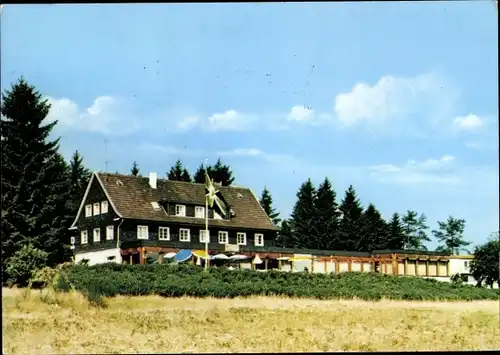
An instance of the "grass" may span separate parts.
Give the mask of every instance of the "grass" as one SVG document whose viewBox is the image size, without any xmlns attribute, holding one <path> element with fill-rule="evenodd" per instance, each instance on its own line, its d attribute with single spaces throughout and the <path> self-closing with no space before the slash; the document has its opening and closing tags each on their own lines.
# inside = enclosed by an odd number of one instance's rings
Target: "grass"
<svg viewBox="0 0 500 355">
<path fill-rule="evenodd" d="M 44 290 L 3 289 L 2 304 L 3 308 L 2 325 L 4 354 L 87 353 L 248 352 L 323 351 L 485 350 L 498 348 L 500 344 L 498 301 L 447 302 L 428 302 L 383 300 L 376 302 L 356 300 L 320 300 L 271 297 L 256 297 L 225 299 L 207 298 L 165 298 L 157 296 L 143 296 L 137 297 L 117 296 L 106 300 L 107 308 L 92 307 L 85 296 L 79 293 L 56 293 Z"/>
</svg>

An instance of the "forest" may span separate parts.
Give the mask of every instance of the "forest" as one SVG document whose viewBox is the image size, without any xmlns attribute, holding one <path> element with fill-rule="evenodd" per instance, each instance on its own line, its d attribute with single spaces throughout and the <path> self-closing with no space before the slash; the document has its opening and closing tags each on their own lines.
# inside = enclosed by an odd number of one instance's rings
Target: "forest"
<svg viewBox="0 0 500 355">
<path fill-rule="evenodd" d="M 36 88 L 22 77 L 2 94 L 1 113 L 1 187 L 2 283 L 18 284 L 24 282 L 36 270 L 45 266 L 52 267 L 71 260 L 70 238 L 72 233 L 68 230 L 75 217 L 91 174 L 77 150 L 67 162 L 59 151 L 59 137 L 51 140 L 50 135 L 57 122 L 47 123 L 45 119 L 50 111 L 50 104 Z M 354 187 L 350 185 L 340 200 L 330 180 L 327 176 L 317 188 L 309 178 L 298 189 L 296 202 L 289 218 L 282 218 L 273 206 L 272 193 L 265 187 L 261 193 L 260 203 L 278 229 L 276 244 L 283 247 L 359 251 L 369 251 L 385 249 L 425 250 L 432 237 L 440 243 L 437 250 L 457 254 L 472 244 L 464 238 L 465 220 L 451 216 L 445 221 L 439 221 L 435 229 L 430 229 L 425 214 L 410 210 L 400 213 L 395 211 L 389 220 L 384 219 L 373 202 L 365 207 L 361 204 Z M 488 242 L 476 248 L 475 255 L 482 255 L 482 259 L 475 259 L 471 268 L 475 278 L 486 283 L 492 280 L 498 280 L 498 232 Z M 179 159 L 165 172 L 164 179 L 204 183 L 205 167 L 201 165 L 192 176 Z M 230 187 L 236 179 L 230 166 L 223 163 L 219 157 L 215 164 L 207 167 L 208 172 L 213 180 Z M 134 161 L 130 170 L 122 173 L 140 176 L 139 162 Z"/>
</svg>

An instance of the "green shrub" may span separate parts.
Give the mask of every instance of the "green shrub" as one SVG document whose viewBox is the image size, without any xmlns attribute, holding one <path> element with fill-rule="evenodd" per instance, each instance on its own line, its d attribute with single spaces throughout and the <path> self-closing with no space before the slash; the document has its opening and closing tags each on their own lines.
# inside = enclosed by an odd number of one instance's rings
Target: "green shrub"
<svg viewBox="0 0 500 355">
<path fill-rule="evenodd" d="M 407 277 L 393 276 L 375 273 L 365 273 L 357 272 L 334 274 L 289 273 L 276 271 L 262 272 L 246 270 L 230 270 L 219 268 L 211 268 L 206 272 L 198 266 L 179 264 L 124 265 L 110 263 L 92 266 L 80 265 L 66 266 L 57 279 L 56 289 L 63 291 L 73 288 L 87 295 L 90 303 L 95 306 L 106 306 L 102 297 L 111 297 L 115 295 L 148 295 L 155 294 L 167 297 L 177 297 L 186 296 L 227 298 L 270 295 L 324 299 L 350 299 L 379 300 L 383 298 L 399 300 L 456 300 L 499 299 L 499 290 L 472 287 L 468 285 L 452 284 L 415 277 Z"/>
<path fill-rule="evenodd" d="M 6 273 L 9 275 L 11 283 L 20 287 L 24 287 L 28 286 L 30 281 L 38 270 L 42 269 L 46 265 L 48 254 L 44 251 L 38 249 L 29 244 L 24 246 L 13 254 L 7 261 Z"/>
</svg>

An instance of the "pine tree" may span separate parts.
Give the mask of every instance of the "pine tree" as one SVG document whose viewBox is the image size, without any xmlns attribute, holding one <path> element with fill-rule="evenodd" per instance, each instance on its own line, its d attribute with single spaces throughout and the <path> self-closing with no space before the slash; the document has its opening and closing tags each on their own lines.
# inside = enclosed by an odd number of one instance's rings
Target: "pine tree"
<svg viewBox="0 0 500 355">
<path fill-rule="evenodd" d="M 370 252 L 374 250 L 383 250 L 387 248 L 389 232 L 389 229 L 386 222 L 382 217 L 380 213 L 372 203 L 370 203 L 367 209 L 363 213 L 361 220 L 361 233 L 356 250 L 361 251 L 366 251 Z"/>
<path fill-rule="evenodd" d="M 213 180 L 213 181 L 217 183 L 221 183 L 224 186 L 230 186 L 234 181 L 234 177 L 231 175 L 233 174 L 229 166 L 227 165 L 222 164 L 221 160 L 219 158 L 214 166 L 213 165 L 209 171 L 210 176 Z"/>
<path fill-rule="evenodd" d="M 446 252 L 458 255 L 461 250 L 468 252 L 465 247 L 471 244 L 471 243 L 464 240 L 463 234 L 465 227 L 465 219 L 456 219 L 451 216 L 449 216 L 446 222 L 437 221 L 439 228 L 438 230 L 433 230 L 432 232 L 436 239 L 441 243 L 437 250 Z"/>
<path fill-rule="evenodd" d="M 318 232 L 316 244 L 316 249 L 324 249 L 335 250 L 341 248 L 341 241 L 338 240 L 339 234 L 339 221 L 340 213 L 338 204 L 336 202 L 336 194 L 328 178 L 325 178 L 324 182 L 319 185 L 317 192 L 315 203 L 317 214 L 317 224 Z"/>
<path fill-rule="evenodd" d="M 387 249 L 394 250 L 399 250 L 403 249 L 404 245 L 405 239 L 402 222 L 399 213 L 394 213 L 389 224 L 389 236 L 387 245 Z"/>
<path fill-rule="evenodd" d="M 190 175 L 187 169 L 185 168 L 184 167 L 181 177 L 181 181 L 188 182 L 192 182 L 191 176 Z"/>
<path fill-rule="evenodd" d="M 175 164 L 170 170 L 167 174 L 167 176 L 168 180 L 177 181 L 193 182 L 192 181 L 191 177 L 188 171 L 184 167 L 181 161 L 177 160 Z"/>
<path fill-rule="evenodd" d="M 267 188 L 265 187 L 263 191 L 259 202 L 275 226 L 278 226 L 280 222 L 279 214 L 272 206 L 273 202 L 271 194 Z"/>
<path fill-rule="evenodd" d="M 291 227 L 289 222 L 285 219 L 281 221 L 280 231 L 279 229 L 279 231 L 276 238 L 276 246 L 279 247 L 288 248 L 292 248 L 298 245 L 298 241 L 293 240 L 293 235 Z"/>
<path fill-rule="evenodd" d="M 66 231 L 68 214 L 66 203 L 68 197 L 70 176 L 68 167 L 58 150 L 58 140 L 48 141 L 48 137 L 57 122 L 43 124 L 51 106 L 35 88 L 22 78 L 10 88 L 2 94 L 1 119 L 2 157 L 1 185 L 2 219 L 1 223 L 2 241 L 2 264 L 4 271 L 9 258 L 24 246 L 28 245 L 48 253 L 48 264 L 53 265 L 64 260 L 68 254 L 69 242 Z"/>
<path fill-rule="evenodd" d="M 315 204 L 316 194 L 316 190 L 310 178 L 304 183 L 302 184 L 297 194 L 297 201 L 294 206 L 291 216 L 290 222 L 292 231 L 292 247 L 301 248 L 312 248 L 316 246 L 317 234 L 318 234 L 317 225 L 317 213 Z"/>
<path fill-rule="evenodd" d="M 356 193 L 352 185 L 350 185 L 339 207 L 341 213 L 341 217 L 339 229 L 339 240 L 343 242 L 338 248 L 344 250 L 355 251 L 358 245 L 358 241 L 362 232 L 361 220 L 363 212 L 363 208 L 356 195 Z"/>
<path fill-rule="evenodd" d="M 198 168 L 193 177 L 193 179 L 195 183 L 200 183 L 204 184 L 205 182 L 205 168 L 203 164 L 201 164 Z M 209 165 L 208 170 L 209 176 L 211 172 L 211 169 Z"/>
<path fill-rule="evenodd" d="M 424 244 L 424 242 L 428 242 L 431 240 L 427 235 L 426 230 L 429 228 L 426 224 L 426 216 L 422 213 L 419 217 L 417 212 L 409 210 L 403 218 L 402 220 L 403 224 L 403 229 L 405 240 L 404 249 L 423 250 L 427 250 L 427 248 Z"/>
<path fill-rule="evenodd" d="M 131 175 L 135 176 L 139 176 L 139 169 L 138 165 L 136 161 L 135 162 L 134 160 L 133 165 L 131 169 Z"/>
<path fill-rule="evenodd" d="M 83 197 L 89 181 L 91 173 L 83 164 L 83 158 L 77 150 L 73 155 L 70 164 L 70 177 L 69 206 L 70 211 L 76 216 L 79 206 Z"/>
</svg>

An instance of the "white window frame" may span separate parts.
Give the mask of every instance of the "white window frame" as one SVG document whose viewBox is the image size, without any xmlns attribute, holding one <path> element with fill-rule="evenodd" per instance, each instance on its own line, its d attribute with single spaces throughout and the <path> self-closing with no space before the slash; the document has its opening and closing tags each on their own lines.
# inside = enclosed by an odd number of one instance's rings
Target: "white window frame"
<svg viewBox="0 0 500 355">
<path fill-rule="evenodd" d="M 101 201 L 101 205 L 100 210 L 101 214 L 109 213 L 108 212 L 108 201 Z"/>
<path fill-rule="evenodd" d="M 228 244 L 229 239 L 227 231 L 219 231 L 218 236 L 218 243 L 221 244 Z"/>
<path fill-rule="evenodd" d="M 205 218 L 205 207 L 199 206 L 195 206 L 195 218 Z"/>
<path fill-rule="evenodd" d="M 179 231 L 179 241 L 182 242 L 189 242 L 191 241 L 190 234 L 190 229 L 184 228 L 180 228 Z M 183 237 L 183 232 L 186 232 L 186 236 Z"/>
<path fill-rule="evenodd" d="M 184 205 L 175 205 L 175 215 L 178 216 L 185 217 L 186 215 L 186 206 Z"/>
<path fill-rule="evenodd" d="M 264 234 L 260 233 L 255 233 L 254 236 L 254 246 L 264 247 Z M 261 238 L 261 242 L 259 244 L 259 238 Z"/>
<path fill-rule="evenodd" d="M 81 232 L 81 237 L 80 244 L 88 244 L 88 231 L 86 230 L 82 231 Z"/>
<path fill-rule="evenodd" d="M 170 231 L 169 227 L 159 227 L 158 232 L 158 240 L 165 241 L 166 239 L 166 241 L 170 240 Z M 166 237 L 164 234 L 165 230 L 166 232 Z"/>
<path fill-rule="evenodd" d="M 94 228 L 93 231 L 93 242 L 96 243 L 101 241 L 101 237 L 100 228 Z"/>
<path fill-rule="evenodd" d="M 247 245 L 246 233 L 240 232 L 238 232 L 236 237 L 237 243 L 237 245 Z M 240 241 L 240 237 L 243 237 L 243 242 Z"/>
<path fill-rule="evenodd" d="M 92 215 L 92 204 L 87 204 L 85 207 L 85 217 L 91 217 Z"/>
<path fill-rule="evenodd" d="M 112 225 L 108 225 L 106 228 L 106 240 L 113 240 L 114 238 L 114 226 Z"/>
<path fill-rule="evenodd" d="M 100 213 L 100 204 L 101 203 L 97 202 L 93 204 L 93 216 L 99 215 Z"/>
<path fill-rule="evenodd" d="M 149 239 L 149 235 L 148 226 L 142 225 L 138 225 L 137 228 L 137 239 L 141 239 L 145 240 Z"/>
<path fill-rule="evenodd" d="M 205 229 L 201 229 L 199 235 L 199 242 L 204 244 L 206 243 L 205 238 L 205 234 L 206 230 Z M 210 230 L 208 230 L 208 241 L 206 242 L 210 243 Z"/>
</svg>

